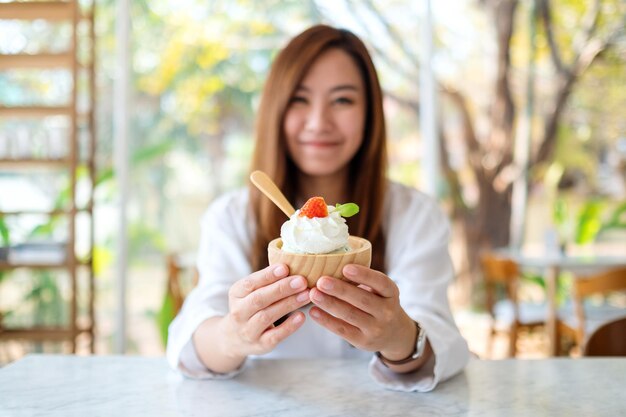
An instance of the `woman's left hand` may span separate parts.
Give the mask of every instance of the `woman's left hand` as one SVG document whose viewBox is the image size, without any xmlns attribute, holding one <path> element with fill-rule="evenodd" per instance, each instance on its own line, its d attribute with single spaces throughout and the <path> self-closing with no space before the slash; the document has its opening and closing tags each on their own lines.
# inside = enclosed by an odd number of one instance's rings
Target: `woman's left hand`
<svg viewBox="0 0 626 417">
<path fill-rule="evenodd" d="M 380 351 L 383 356 L 390 360 L 400 360 L 409 356 L 414 349 L 417 330 L 412 320 L 400 306 L 398 288 L 392 280 L 381 272 L 357 265 L 347 265 L 343 270 L 344 276 L 358 286 L 346 281 L 326 276 L 319 279 L 315 288 L 310 290 L 310 299 L 316 305 L 310 309 L 310 316 L 319 324 L 343 338 L 357 348 L 369 351 Z"/>
</svg>

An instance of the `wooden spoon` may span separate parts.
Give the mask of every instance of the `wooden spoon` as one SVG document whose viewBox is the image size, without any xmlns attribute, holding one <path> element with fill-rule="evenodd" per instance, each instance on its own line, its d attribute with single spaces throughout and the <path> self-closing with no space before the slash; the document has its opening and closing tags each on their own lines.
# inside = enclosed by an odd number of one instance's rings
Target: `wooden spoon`
<svg viewBox="0 0 626 417">
<path fill-rule="evenodd" d="M 264 172 L 256 170 L 250 174 L 250 179 L 255 186 L 266 196 L 284 213 L 289 217 L 295 213 L 295 210 L 274 182 Z"/>
</svg>

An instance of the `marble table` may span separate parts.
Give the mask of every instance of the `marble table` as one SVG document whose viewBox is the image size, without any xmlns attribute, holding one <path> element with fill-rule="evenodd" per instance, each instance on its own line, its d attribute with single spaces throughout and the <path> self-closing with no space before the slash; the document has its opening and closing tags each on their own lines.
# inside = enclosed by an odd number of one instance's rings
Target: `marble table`
<svg viewBox="0 0 626 417">
<path fill-rule="evenodd" d="M 626 409 L 626 358 L 472 361 L 463 373 L 441 384 L 431 393 L 406 393 L 390 391 L 379 387 L 367 374 L 367 362 L 359 360 L 254 360 L 244 373 L 231 380 L 192 380 L 183 378 L 168 368 L 164 359 L 156 358 L 113 356 L 78 357 L 74 356 L 32 355 L 0 369 L 0 416 L 116 416 L 150 417 L 167 416 L 295 416 L 299 417 L 350 416 L 507 416 L 623 416 Z"/>
</svg>

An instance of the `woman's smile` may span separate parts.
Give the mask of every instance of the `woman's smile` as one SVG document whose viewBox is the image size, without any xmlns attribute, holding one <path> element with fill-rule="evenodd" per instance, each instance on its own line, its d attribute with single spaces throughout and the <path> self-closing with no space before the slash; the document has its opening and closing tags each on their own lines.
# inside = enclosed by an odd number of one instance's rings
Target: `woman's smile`
<svg viewBox="0 0 626 417">
<path fill-rule="evenodd" d="M 327 149 L 331 149 L 336 148 L 343 145 L 342 141 L 317 140 L 299 140 L 298 145 L 306 148 L 315 150 L 320 149 L 320 150 Z"/>
</svg>

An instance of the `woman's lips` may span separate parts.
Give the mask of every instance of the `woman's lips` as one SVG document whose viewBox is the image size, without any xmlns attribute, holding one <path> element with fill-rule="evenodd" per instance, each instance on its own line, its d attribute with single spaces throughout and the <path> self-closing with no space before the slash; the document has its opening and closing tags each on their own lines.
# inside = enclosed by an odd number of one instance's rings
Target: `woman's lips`
<svg viewBox="0 0 626 417">
<path fill-rule="evenodd" d="M 336 147 L 341 145 L 341 142 L 329 141 L 321 141 L 313 140 L 311 141 L 301 141 L 300 144 L 301 146 L 315 148 L 323 149 Z"/>
</svg>

